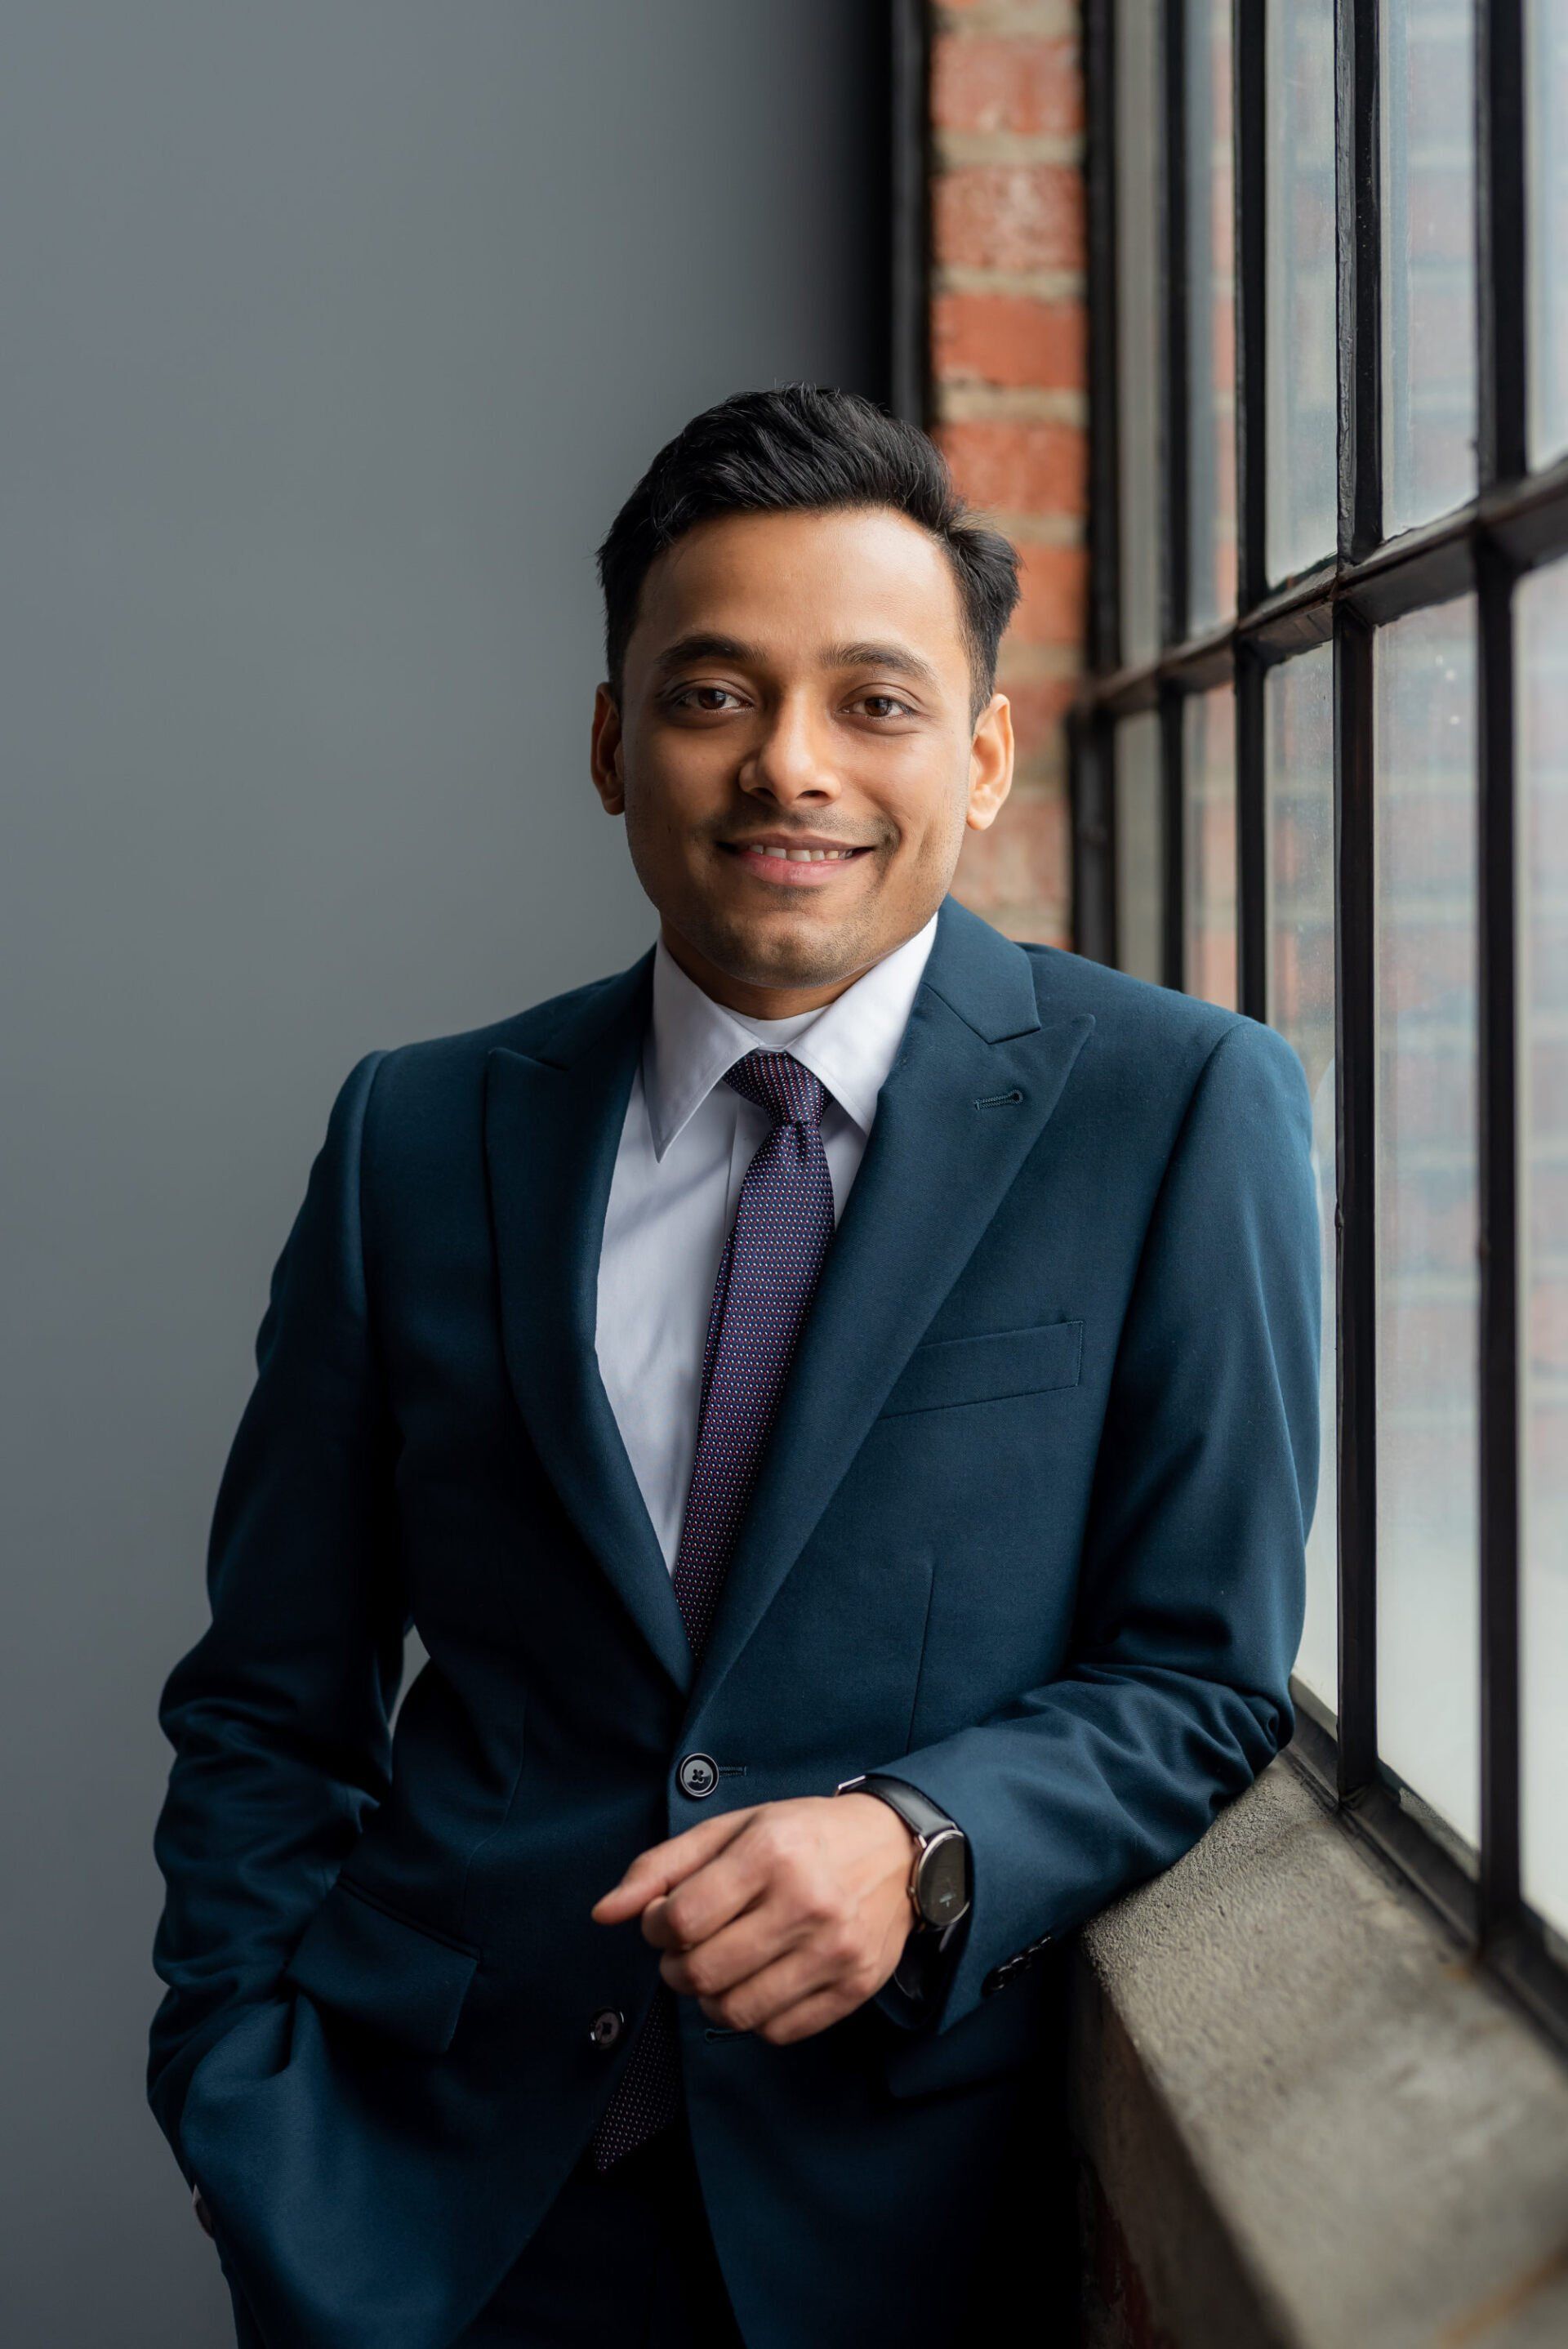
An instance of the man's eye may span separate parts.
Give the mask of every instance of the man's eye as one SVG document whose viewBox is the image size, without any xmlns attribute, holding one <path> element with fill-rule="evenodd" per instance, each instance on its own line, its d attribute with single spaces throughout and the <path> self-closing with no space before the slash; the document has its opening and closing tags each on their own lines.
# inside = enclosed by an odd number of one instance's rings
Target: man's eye
<svg viewBox="0 0 1568 2349">
<path fill-rule="evenodd" d="M 887 694 L 872 694 L 861 698 L 861 706 L 875 718 L 882 718 L 913 714 L 911 708 L 897 698 Z"/>
<path fill-rule="evenodd" d="M 727 688 L 709 686 L 698 686 L 682 689 L 671 697 L 671 706 L 694 708 L 711 712 L 720 708 L 726 701 L 736 702 L 738 698 Z"/>
</svg>

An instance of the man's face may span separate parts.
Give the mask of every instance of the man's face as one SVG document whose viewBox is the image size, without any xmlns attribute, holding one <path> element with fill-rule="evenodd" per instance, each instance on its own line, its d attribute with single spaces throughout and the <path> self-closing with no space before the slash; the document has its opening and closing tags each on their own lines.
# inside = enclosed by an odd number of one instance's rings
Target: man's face
<svg viewBox="0 0 1568 2349">
<path fill-rule="evenodd" d="M 708 991 L 757 1016 L 780 1016 L 826 1002 L 925 923 L 949 888 L 965 829 L 989 826 L 1011 783 L 1012 741 L 1007 701 L 995 695 L 976 727 L 971 717 L 972 676 L 957 584 L 944 549 L 898 512 L 881 510 L 727 516 L 700 524 L 655 561 L 645 578 L 625 659 L 621 705 L 601 686 L 593 719 L 593 776 L 607 811 L 625 814 L 632 861 L 676 958 Z"/>
</svg>

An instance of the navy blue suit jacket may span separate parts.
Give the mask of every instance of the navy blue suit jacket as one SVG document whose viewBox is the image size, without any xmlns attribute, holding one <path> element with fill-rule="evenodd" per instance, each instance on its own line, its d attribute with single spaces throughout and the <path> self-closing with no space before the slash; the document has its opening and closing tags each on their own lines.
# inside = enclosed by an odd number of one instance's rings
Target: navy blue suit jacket
<svg viewBox="0 0 1568 2349">
<path fill-rule="evenodd" d="M 588 1909 L 638 1850 L 723 1806 L 828 1792 L 854 1772 L 891 1769 L 950 1811 L 972 1841 L 974 1904 L 933 2010 L 916 2016 L 893 1991 L 794 2047 L 716 2033 L 680 2000 L 687 2110 L 717 2244 L 748 2349 L 835 2349 L 961 2320 L 1008 2143 L 1051 2017 L 1054 1946 L 1128 1886 L 1172 1863 L 1286 1740 L 1317 1459 L 1318 1265 L 1307 1088 L 1297 1056 L 1268 1028 L 1055 949 L 1015 946 L 950 899 L 828 1264 L 700 1671 L 595 1366 L 597 1251 L 620 1129 L 647 1017 L 652 959 L 482 1030 L 366 1057 L 345 1081 L 271 1288 L 253 1390 L 222 1479 L 209 1560 L 212 1625 L 169 1676 L 160 1716 L 176 1754 L 156 1841 L 169 1891 L 154 1959 L 168 1989 L 151 2032 L 150 2098 L 183 2168 L 211 2208 L 227 2271 L 279 2349 L 444 2349 L 487 2299 L 591 2135 L 624 2054 L 591 2043 L 596 2011 L 643 2014 L 657 1970 L 637 1927 L 598 1928 Z M 681 1794 L 675 1766 L 699 1749 L 724 1773 L 707 1805 Z M 409 1625 L 429 1652 L 390 1731 Z"/>
</svg>

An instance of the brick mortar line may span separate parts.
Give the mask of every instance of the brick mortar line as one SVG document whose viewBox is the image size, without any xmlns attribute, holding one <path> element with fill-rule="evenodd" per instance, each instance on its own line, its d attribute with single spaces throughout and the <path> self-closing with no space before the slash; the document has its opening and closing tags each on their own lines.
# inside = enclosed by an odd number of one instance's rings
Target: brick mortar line
<svg viewBox="0 0 1568 2349">
<path fill-rule="evenodd" d="M 1087 428 L 1090 406 L 1086 392 L 1063 388 L 1047 389 L 1030 387 L 1004 387 L 939 380 L 936 389 L 938 424 L 1024 423 L 1041 422 Z"/>
<path fill-rule="evenodd" d="M 1081 133 L 1023 132 L 999 129 L 995 130 L 937 129 L 933 135 L 934 159 L 939 172 L 987 168 L 1027 168 L 1037 164 L 1080 168 L 1084 159 L 1084 141 Z"/>
<path fill-rule="evenodd" d="M 933 29 L 943 36 L 955 37 L 1008 36 L 1019 37 L 1076 38 L 1081 30 L 1078 0 L 977 0 L 977 5 L 956 9 L 938 5 L 932 10 Z"/>
<path fill-rule="evenodd" d="M 1043 304 L 1081 305 L 1087 292 L 1084 272 L 1073 270 L 1012 271 L 950 264 L 938 266 L 932 273 L 933 295 L 997 295 L 1036 300 Z"/>
<path fill-rule="evenodd" d="M 1026 512 L 992 507 L 985 510 L 995 528 L 1020 545 L 1050 548 L 1078 549 L 1085 543 L 1085 521 L 1081 513 L 1068 511 Z"/>
</svg>

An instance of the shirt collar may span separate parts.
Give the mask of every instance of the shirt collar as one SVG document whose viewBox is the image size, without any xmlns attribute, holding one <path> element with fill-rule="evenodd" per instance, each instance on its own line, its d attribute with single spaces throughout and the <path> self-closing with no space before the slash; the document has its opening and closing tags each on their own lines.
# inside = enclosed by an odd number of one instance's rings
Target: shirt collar
<svg viewBox="0 0 1568 2349">
<path fill-rule="evenodd" d="M 651 1022 L 644 1056 L 644 1081 L 655 1155 L 660 1161 L 700 1105 L 739 1058 L 761 1046 L 787 1050 L 813 1072 L 861 1132 L 869 1136 L 881 1088 L 892 1069 L 934 938 L 938 917 L 934 914 L 923 929 L 877 963 L 832 1002 L 800 1023 L 746 1020 L 710 998 L 679 968 L 661 938 L 655 948 Z"/>
</svg>

